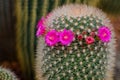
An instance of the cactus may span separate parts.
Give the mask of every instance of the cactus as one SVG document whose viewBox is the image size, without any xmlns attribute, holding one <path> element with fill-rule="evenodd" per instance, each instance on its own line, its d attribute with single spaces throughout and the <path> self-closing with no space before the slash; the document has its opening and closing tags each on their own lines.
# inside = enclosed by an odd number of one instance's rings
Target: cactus
<svg viewBox="0 0 120 80">
<path fill-rule="evenodd" d="M 54 29 L 59 32 L 64 31 L 64 29 L 69 30 L 70 30 L 75 33 L 74 34 L 75 38 L 72 42 L 72 43 L 66 46 L 67 45 L 61 45 L 59 41 L 56 45 L 52 46 L 47 45 L 45 40 L 46 36 L 45 35 L 38 37 L 36 65 L 36 78 L 39 80 L 113 80 L 114 69 L 114 65 L 115 57 L 114 59 L 115 53 L 115 49 L 114 42 L 115 44 L 114 36 L 114 32 L 112 27 L 110 23 L 109 24 L 109 20 L 104 13 L 96 8 L 84 5 L 67 5 L 55 10 L 51 12 L 48 18 L 44 21 L 44 24 L 47 28 L 46 32 L 47 31 Z M 110 29 L 111 33 L 111 39 L 109 42 L 105 42 L 101 41 L 99 37 L 96 35 L 98 35 L 98 31 L 101 27 L 102 26 L 106 26 Z M 92 44 L 86 41 L 86 38 L 89 36 L 93 36 L 94 40 L 93 40 Z"/>
<path fill-rule="evenodd" d="M 18 80 L 15 74 L 9 70 L 4 68 L 0 67 L 0 80 Z"/>
<path fill-rule="evenodd" d="M 55 0 L 56 1 L 50 0 L 16 0 L 15 3 L 15 10 L 14 14 L 16 19 L 15 32 L 16 30 L 16 47 L 18 58 L 23 75 L 24 79 L 26 76 L 26 79 L 31 80 L 29 79 L 33 80 L 33 73 L 32 69 L 34 64 L 34 54 L 35 56 L 34 52 L 36 48 L 35 46 L 36 44 L 35 32 L 36 28 L 35 30 L 36 23 L 41 16 L 44 16 L 53 9 L 64 4 L 68 4 L 73 3 L 73 1 L 76 3 L 78 2 L 81 3 L 83 2 L 84 3 L 89 0 Z"/>
</svg>

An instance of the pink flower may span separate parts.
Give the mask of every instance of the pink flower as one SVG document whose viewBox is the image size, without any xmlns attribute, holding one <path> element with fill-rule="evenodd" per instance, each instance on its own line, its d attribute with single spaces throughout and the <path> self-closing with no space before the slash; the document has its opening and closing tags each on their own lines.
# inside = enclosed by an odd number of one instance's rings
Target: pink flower
<svg viewBox="0 0 120 80">
<path fill-rule="evenodd" d="M 95 36 L 95 32 L 91 32 L 90 35 L 94 37 Z"/>
<path fill-rule="evenodd" d="M 85 39 L 87 44 L 91 44 L 96 40 L 91 36 L 89 36 Z"/>
<path fill-rule="evenodd" d="M 43 17 L 38 21 L 37 28 L 38 28 L 42 26 L 42 24 L 43 26 L 46 19 Z"/>
<path fill-rule="evenodd" d="M 46 30 L 46 28 L 45 27 L 41 25 L 38 29 L 36 35 L 38 37 L 44 34 L 45 34 Z"/>
<path fill-rule="evenodd" d="M 74 37 L 74 33 L 70 30 L 68 30 L 64 29 L 61 33 L 60 31 L 60 41 L 62 45 L 68 45 L 73 41 Z"/>
<path fill-rule="evenodd" d="M 98 36 L 101 40 L 103 42 L 109 42 L 109 41 L 111 37 L 111 32 L 109 28 L 104 26 L 103 26 L 99 28 L 98 31 Z"/>
<path fill-rule="evenodd" d="M 44 24 L 44 20 L 45 20 L 42 16 L 42 19 L 38 22 L 36 35 L 38 37 L 44 34 L 45 34 L 46 28 Z"/>
<path fill-rule="evenodd" d="M 52 30 L 48 32 L 45 37 L 45 41 L 48 46 L 54 46 L 59 40 L 59 35 L 57 31 L 56 30 Z"/>
<path fill-rule="evenodd" d="M 82 34 L 79 34 L 78 36 L 78 40 L 82 40 L 83 37 Z"/>
</svg>

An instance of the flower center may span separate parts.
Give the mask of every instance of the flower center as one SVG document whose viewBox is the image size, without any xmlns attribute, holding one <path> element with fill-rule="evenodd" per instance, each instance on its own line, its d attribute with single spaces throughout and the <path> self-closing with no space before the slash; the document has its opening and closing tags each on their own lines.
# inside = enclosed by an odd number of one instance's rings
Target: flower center
<svg viewBox="0 0 120 80">
<path fill-rule="evenodd" d="M 91 41 L 91 38 L 88 38 L 88 41 Z"/>
<path fill-rule="evenodd" d="M 49 40 L 54 40 L 54 38 L 55 37 L 51 36 L 50 35 Z"/>
<path fill-rule="evenodd" d="M 64 39 L 68 39 L 68 36 L 64 36 Z"/>
<path fill-rule="evenodd" d="M 103 36 L 104 37 L 108 36 L 107 35 L 104 31 Z"/>
</svg>

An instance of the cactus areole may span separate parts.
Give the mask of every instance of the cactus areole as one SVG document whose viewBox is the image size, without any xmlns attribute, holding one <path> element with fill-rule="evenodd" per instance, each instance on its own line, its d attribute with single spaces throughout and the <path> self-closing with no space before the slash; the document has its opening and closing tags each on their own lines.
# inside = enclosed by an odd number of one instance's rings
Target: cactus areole
<svg viewBox="0 0 120 80">
<path fill-rule="evenodd" d="M 48 17 L 43 19 L 38 22 L 39 26 L 37 26 L 37 31 L 36 35 L 38 38 L 37 48 L 36 65 L 36 78 L 39 80 L 113 80 L 114 63 L 115 59 L 114 60 L 115 52 L 115 44 L 114 33 L 112 25 L 111 25 L 109 20 L 106 16 L 101 10 L 85 5 L 66 5 L 64 6 L 59 8 L 52 11 Z"/>
</svg>

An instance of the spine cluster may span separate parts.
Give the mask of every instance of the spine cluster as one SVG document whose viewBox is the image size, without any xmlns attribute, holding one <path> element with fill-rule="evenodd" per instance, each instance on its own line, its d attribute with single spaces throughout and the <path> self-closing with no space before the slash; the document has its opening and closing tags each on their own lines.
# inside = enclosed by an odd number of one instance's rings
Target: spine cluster
<svg viewBox="0 0 120 80">
<path fill-rule="evenodd" d="M 18 80 L 15 75 L 14 73 L 7 69 L 0 67 L 0 80 Z"/>
</svg>

